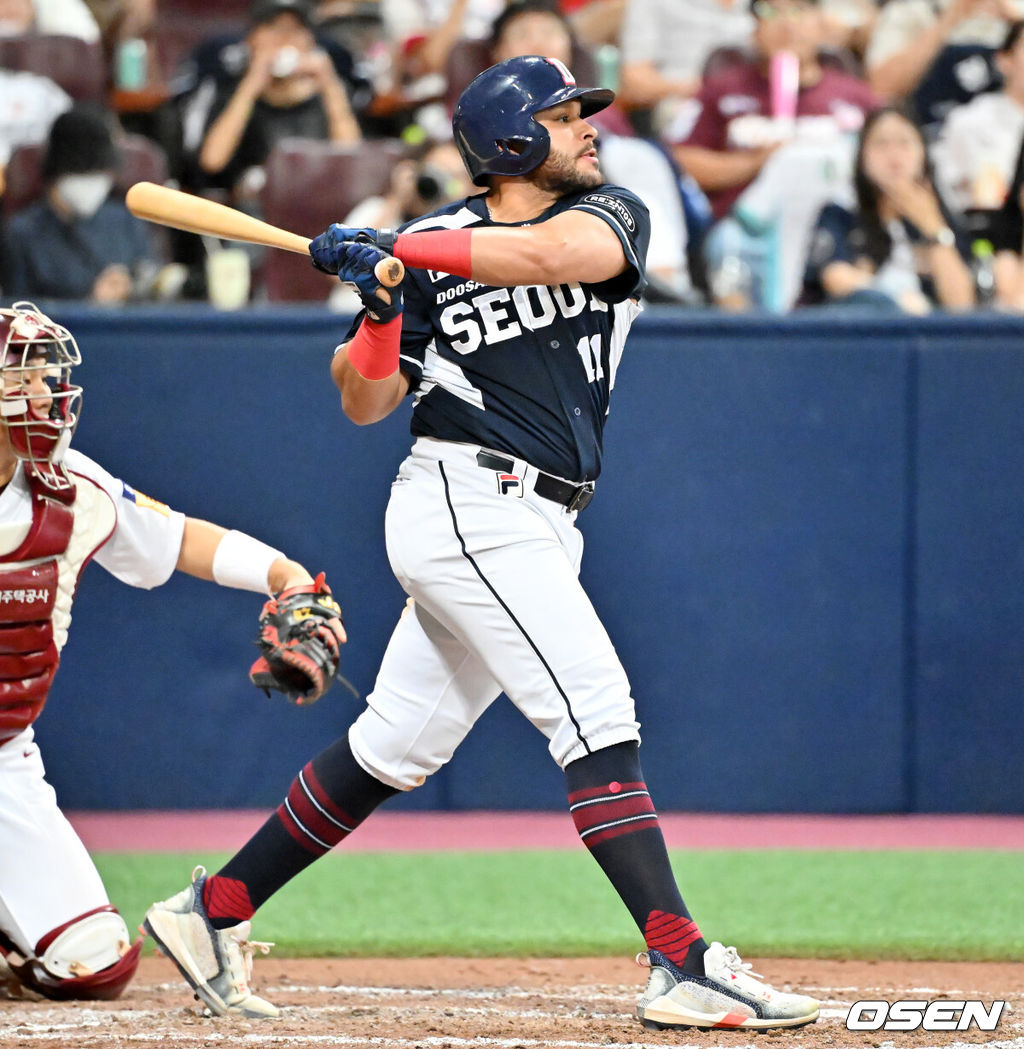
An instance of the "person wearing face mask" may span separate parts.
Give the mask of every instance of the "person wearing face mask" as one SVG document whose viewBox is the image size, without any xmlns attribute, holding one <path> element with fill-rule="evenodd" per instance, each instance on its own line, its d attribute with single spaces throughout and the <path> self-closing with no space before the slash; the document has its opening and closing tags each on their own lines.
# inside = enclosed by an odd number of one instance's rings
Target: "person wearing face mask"
<svg viewBox="0 0 1024 1049">
<path fill-rule="evenodd" d="M 41 166 L 45 195 L 13 216 L 4 233 L 2 283 L 4 294 L 40 298 L 90 300 L 101 303 L 120 303 L 145 294 L 159 268 L 143 223 L 130 214 L 123 201 L 112 195 L 119 159 L 107 113 L 97 107 L 82 104 L 55 119 Z"/>
</svg>

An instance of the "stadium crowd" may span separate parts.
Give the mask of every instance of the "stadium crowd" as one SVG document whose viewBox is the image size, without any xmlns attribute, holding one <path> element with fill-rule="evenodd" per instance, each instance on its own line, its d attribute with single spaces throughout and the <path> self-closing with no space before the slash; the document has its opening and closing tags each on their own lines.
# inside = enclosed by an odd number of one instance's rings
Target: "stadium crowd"
<svg viewBox="0 0 1024 1049">
<path fill-rule="evenodd" d="M 220 0 L 0 0 L 0 293 L 6 299 L 73 299 L 109 303 L 207 299 L 229 308 L 256 301 L 321 301 L 340 311 L 354 308 L 343 287 L 295 258 L 154 227 L 136 220 L 123 205 L 125 188 L 142 179 L 179 186 L 312 236 L 334 221 L 389 227 L 473 191 L 450 140 L 453 100 L 474 76 L 496 60 L 533 52 L 560 59 L 583 81 L 617 90 L 616 104 L 596 117 L 604 175 L 642 196 L 652 212 L 648 302 L 727 310 L 857 309 L 922 314 L 935 310 L 1024 310 L 1021 201 L 1024 178 L 1024 0 Z"/>
</svg>

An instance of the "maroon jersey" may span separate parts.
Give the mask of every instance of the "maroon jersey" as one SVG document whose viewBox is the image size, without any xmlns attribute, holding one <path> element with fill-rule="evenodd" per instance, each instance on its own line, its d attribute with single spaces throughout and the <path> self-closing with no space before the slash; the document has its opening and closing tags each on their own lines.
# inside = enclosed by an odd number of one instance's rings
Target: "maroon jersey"
<svg viewBox="0 0 1024 1049">
<path fill-rule="evenodd" d="M 707 79 L 672 130 L 676 144 L 725 152 L 756 147 L 779 139 L 778 127 L 772 118 L 770 82 L 765 72 L 756 63 L 738 63 Z M 823 66 L 821 79 L 814 85 L 800 88 L 798 94 L 796 136 L 819 136 L 858 130 L 868 112 L 879 104 L 865 81 L 830 67 Z M 716 218 L 725 215 L 749 183 L 706 193 Z"/>
</svg>

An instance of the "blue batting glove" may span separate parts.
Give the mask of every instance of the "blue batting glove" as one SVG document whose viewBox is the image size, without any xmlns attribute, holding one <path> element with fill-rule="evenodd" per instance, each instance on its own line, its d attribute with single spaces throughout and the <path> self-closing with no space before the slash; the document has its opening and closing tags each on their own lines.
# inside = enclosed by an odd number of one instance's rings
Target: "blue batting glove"
<svg viewBox="0 0 1024 1049">
<path fill-rule="evenodd" d="M 369 242 L 377 245 L 390 255 L 394 248 L 395 236 L 394 230 L 350 227 L 346 227 L 335 223 L 312 241 L 309 249 L 314 267 L 330 274 L 338 274 L 344 250 L 341 246 L 351 241 Z"/>
<path fill-rule="evenodd" d="M 401 286 L 383 289 L 374 271 L 380 261 L 389 257 L 386 251 L 368 240 L 341 242 L 332 247 L 332 251 L 338 262 L 337 276 L 342 281 L 355 287 L 370 319 L 379 323 L 387 322 L 401 314 L 404 305 Z"/>
<path fill-rule="evenodd" d="M 361 237 L 374 241 L 376 230 L 369 228 L 346 227 L 336 223 L 311 241 L 309 250 L 315 267 L 330 274 L 338 274 L 346 251 L 343 246 Z"/>
</svg>

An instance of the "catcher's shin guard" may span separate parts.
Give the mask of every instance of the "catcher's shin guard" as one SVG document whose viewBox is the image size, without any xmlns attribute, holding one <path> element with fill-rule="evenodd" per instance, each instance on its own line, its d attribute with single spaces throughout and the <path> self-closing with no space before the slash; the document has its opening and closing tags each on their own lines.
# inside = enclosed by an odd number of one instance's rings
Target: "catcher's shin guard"
<svg viewBox="0 0 1024 1049">
<path fill-rule="evenodd" d="M 132 945 L 126 924 L 115 908 L 108 906 L 85 914 L 46 934 L 37 944 L 35 956 L 27 957 L 8 939 L 0 934 L 0 948 L 11 971 L 24 986 L 50 1000 L 113 1000 L 119 998 L 132 978 L 138 966 L 142 944 L 141 937 Z"/>
</svg>

